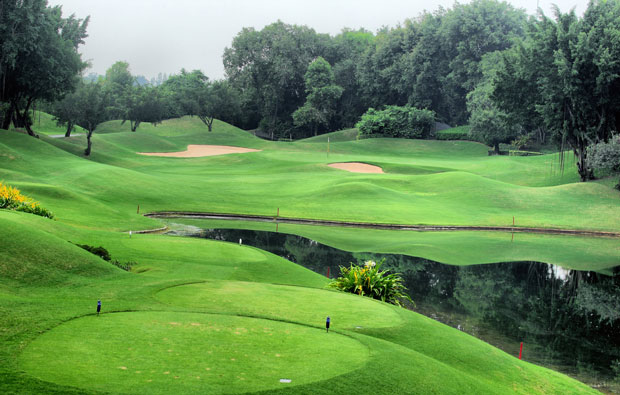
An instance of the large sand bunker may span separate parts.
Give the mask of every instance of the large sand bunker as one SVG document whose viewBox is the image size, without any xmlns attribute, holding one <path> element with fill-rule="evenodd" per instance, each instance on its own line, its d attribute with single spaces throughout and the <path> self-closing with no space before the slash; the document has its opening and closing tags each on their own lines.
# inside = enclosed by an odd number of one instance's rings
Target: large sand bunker
<svg viewBox="0 0 620 395">
<path fill-rule="evenodd" d="M 357 162 L 347 162 L 343 163 L 334 163 L 327 165 L 330 167 L 356 173 L 384 173 L 381 167 L 376 166 L 368 164 Z"/>
<path fill-rule="evenodd" d="M 154 156 L 169 157 L 190 158 L 221 155 L 236 153 L 241 153 L 256 152 L 261 150 L 229 146 L 211 145 L 188 145 L 187 151 L 176 152 L 154 153 L 146 153 L 138 152 L 139 155 Z"/>
</svg>

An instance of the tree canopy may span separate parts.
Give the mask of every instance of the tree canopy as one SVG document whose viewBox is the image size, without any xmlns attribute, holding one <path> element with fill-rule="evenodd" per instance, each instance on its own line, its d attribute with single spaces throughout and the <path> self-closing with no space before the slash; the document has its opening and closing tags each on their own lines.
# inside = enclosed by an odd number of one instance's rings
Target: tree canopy
<svg viewBox="0 0 620 395">
<path fill-rule="evenodd" d="M 35 135 L 30 126 L 28 112 L 37 100 L 56 101 L 74 90 L 79 79 L 79 74 L 86 66 L 77 50 L 87 36 L 86 29 L 90 18 L 78 19 L 73 15 L 63 19 L 61 6 L 48 7 L 46 0 L 7 0 L 2 2 L 0 16 L 0 82 L 0 100 L 3 104 L 2 128 L 7 129 L 12 121 L 16 127 L 25 127 L 29 134 Z"/>
<path fill-rule="evenodd" d="M 602 141 L 608 141 L 613 131 L 617 130 L 620 117 L 620 98 L 617 94 L 620 89 L 620 2 L 592 0 L 581 20 L 573 11 L 563 14 L 556 7 L 555 20 L 541 14 L 530 22 L 526 38 L 518 45 L 506 52 L 495 81 L 495 90 L 493 96 L 498 106 L 516 120 L 522 120 L 529 116 L 540 120 L 562 146 L 573 150 L 577 159 L 577 166 L 582 182 L 592 178 L 593 174 L 588 162 L 587 146 Z"/>
</svg>

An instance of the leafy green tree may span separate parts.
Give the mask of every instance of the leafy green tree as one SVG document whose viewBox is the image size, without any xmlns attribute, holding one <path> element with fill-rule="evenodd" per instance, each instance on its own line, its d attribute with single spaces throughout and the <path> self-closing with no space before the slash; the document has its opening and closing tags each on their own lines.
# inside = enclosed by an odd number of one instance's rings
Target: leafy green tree
<svg viewBox="0 0 620 395">
<path fill-rule="evenodd" d="M 261 127 L 277 134 L 288 133 L 292 125 L 292 113 L 304 103 L 304 77 L 309 63 L 327 49 L 329 37 L 316 34 L 314 30 L 304 26 L 290 25 L 279 21 L 258 31 L 252 28 L 244 28 L 233 40 L 231 47 L 225 49 L 223 59 L 227 78 L 239 92 L 243 92 L 242 99 L 246 127 L 256 127 L 255 121 L 260 120 Z"/>
<path fill-rule="evenodd" d="M 204 99 L 204 92 L 209 83 L 208 78 L 200 70 L 196 70 L 189 72 L 184 69 L 182 69 L 180 74 L 171 76 L 161 85 L 164 93 L 169 99 L 171 108 L 170 110 L 171 116 L 178 117 L 186 115 L 193 116 L 197 116 L 200 111 L 201 103 Z"/>
<path fill-rule="evenodd" d="M 359 119 L 359 118 L 370 106 L 362 94 L 361 85 L 357 72 L 357 67 L 359 60 L 363 55 L 374 43 L 374 35 L 370 32 L 363 29 L 355 30 L 344 29 L 342 32 L 334 37 L 329 48 L 329 54 L 323 55 L 332 66 L 335 80 L 335 84 L 343 88 L 343 92 L 337 103 L 336 112 L 329 130 L 335 130 L 353 126 Z"/>
<path fill-rule="evenodd" d="M 69 93 L 61 100 L 53 103 L 51 111 L 58 126 L 66 126 L 65 137 L 70 137 L 81 111 L 80 107 L 81 103 L 77 91 L 82 89 L 79 84 L 75 92 Z M 84 82 L 80 82 L 80 84 L 84 84 Z"/>
<path fill-rule="evenodd" d="M 474 90 L 467 95 L 467 104 L 470 115 L 469 121 L 470 127 L 470 133 L 475 140 L 483 142 L 493 147 L 496 154 L 500 154 L 500 143 L 509 143 L 519 135 L 520 127 L 512 122 L 507 114 L 499 109 L 492 100 L 493 88 L 493 81 L 497 72 L 497 63 L 501 56 L 498 52 L 487 54 L 481 62 L 481 68 L 483 71 L 482 81 L 478 84 Z"/>
<path fill-rule="evenodd" d="M 48 7 L 45 0 L 8 0 L 0 2 L 0 47 L 0 102 L 3 102 L 4 113 L 1 127 L 7 130 L 11 122 L 17 127 L 24 127 L 30 135 L 35 136 L 31 128 L 28 112 L 37 100 L 55 101 L 74 90 L 79 78 L 79 74 L 86 66 L 77 51 L 79 45 L 83 43 L 89 18 L 83 20 L 73 17 L 63 18 L 60 6 Z"/>
<path fill-rule="evenodd" d="M 87 130 L 87 147 L 83 155 L 88 156 L 91 154 L 92 146 L 91 137 L 97 126 L 108 119 L 106 112 L 107 103 L 108 99 L 102 85 L 98 83 L 85 83 L 80 86 L 76 93 L 77 100 L 80 111 L 75 123 L 83 128 Z"/>
<path fill-rule="evenodd" d="M 212 131 L 213 120 L 217 118 L 228 121 L 236 119 L 240 112 L 240 103 L 239 94 L 228 81 L 211 81 L 199 70 L 188 72 L 183 69 L 179 75 L 172 76 L 162 85 L 162 89 L 167 92 L 177 116 L 187 115 L 196 116 Z"/>
<path fill-rule="evenodd" d="M 301 127 L 310 127 L 313 131 L 315 137 L 319 126 L 327 126 L 335 111 L 336 102 L 342 94 L 343 88 L 335 84 L 335 80 L 333 72 L 329 63 L 320 56 L 308 66 L 305 76 L 305 83 L 307 96 L 305 104 L 292 115 L 296 126 Z"/>
<path fill-rule="evenodd" d="M 165 104 L 159 89 L 155 87 L 143 86 L 133 86 L 130 90 L 129 100 L 126 101 L 126 109 L 125 118 L 130 121 L 131 132 L 135 132 L 142 122 L 147 122 L 156 125 L 162 122 L 165 112 Z"/>
<path fill-rule="evenodd" d="M 132 107 L 135 107 L 140 99 L 137 89 L 134 89 L 135 78 L 131 75 L 129 63 L 122 61 L 117 61 L 111 67 L 107 69 L 102 88 L 105 90 L 105 94 L 108 99 L 107 110 L 108 115 L 112 118 L 119 119 L 125 121 L 129 119 L 129 112 Z"/>
<path fill-rule="evenodd" d="M 208 130 L 212 131 L 213 120 L 216 118 L 224 121 L 231 122 L 238 118 L 240 111 L 239 93 L 226 80 L 221 81 L 215 81 L 207 85 L 202 89 L 198 115 L 201 120 L 208 126 Z"/>
<path fill-rule="evenodd" d="M 479 65 L 484 55 L 491 52 L 504 50 L 511 47 L 515 38 L 523 36 L 526 19 L 526 14 L 507 3 L 494 0 L 475 0 L 467 4 L 455 3 L 452 9 L 446 12 L 439 30 L 440 44 L 445 52 L 446 59 L 449 59 L 449 72 L 441 78 L 450 113 L 449 117 L 453 122 L 461 124 L 467 121 L 466 97 L 478 84 L 482 78 L 482 71 Z"/>
<path fill-rule="evenodd" d="M 582 19 L 578 18 L 574 10 L 564 15 L 556 8 L 555 21 L 541 14 L 531 22 L 526 39 L 521 45 L 507 52 L 495 82 L 496 89 L 493 96 L 498 106 L 508 114 L 522 111 L 514 106 L 520 99 L 524 103 L 523 107 L 542 120 L 545 126 L 554 136 L 563 149 L 570 146 L 577 159 L 577 166 L 582 182 L 593 178 L 593 172 L 588 163 L 587 146 L 600 141 L 607 141 L 618 127 L 620 112 L 620 99 L 616 93 L 620 88 L 620 35 L 620 3 L 616 1 L 601 1 L 595 0 L 590 2 Z M 534 93 L 532 80 L 529 73 L 534 73 L 536 87 Z M 528 79 L 526 85 L 517 83 Z M 519 113 L 515 117 L 524 118 Z"/>
</svg>

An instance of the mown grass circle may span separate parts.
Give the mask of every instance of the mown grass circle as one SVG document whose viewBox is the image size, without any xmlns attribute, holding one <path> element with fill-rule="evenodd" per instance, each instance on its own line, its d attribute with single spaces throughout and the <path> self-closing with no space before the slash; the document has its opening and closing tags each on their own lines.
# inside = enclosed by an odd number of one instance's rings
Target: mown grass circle
<svg viewBox="0 0 620 395">
<path fill-rule="evenodd" d="M 169 312 L 132 312 L 83 317 L 63 324 L 43 334 L 30 344 L 21 355 L 21 365 L 27 373 L 42 380 L 92 390 L 132 393 L 234 393 L 273 389 L 313 382 L 340 375 L 363 366 L 369 357 L 369 350 L 356 340 L 346 336 L 309 327 L 269 320 L 223 315 Z M 289 379 L 291 383 L 281 383 L 280 379 Z"/>
<path fill-rule="evenodd" d="M 358 327 L 370 327 L 374 328 L 399 326 L 403 320 L 394 307 L 366 297 L 341 292 L 311 288 L 237 281 L 207 281 L 207 282 L 170 287 L 159 292 L 156 297 L 167 304 L 221 313 L 233 313 L 277 319 L 317 326 L 323 325 L 327 316 L 331 317 L 333 329 L 350 329 Z"/>
</svg>

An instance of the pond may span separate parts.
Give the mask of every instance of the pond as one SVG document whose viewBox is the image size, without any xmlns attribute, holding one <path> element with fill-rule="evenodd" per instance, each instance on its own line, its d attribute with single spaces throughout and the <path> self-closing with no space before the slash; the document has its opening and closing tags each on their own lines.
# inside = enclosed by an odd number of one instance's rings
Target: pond
<svg viewBox="0 0 620 395">
<path fill-rule="evenodd" d="M 524 343 L 523 356 L 526 360 L 570 374 L 590 383 L 612 379 L 617 373 L 612 367 L 620 365 L 620 258 L 617 239 L 479 232 L 458 232 L 436 233 L 347 229 L 267 223 L 259 224 L 240 221 L 221 221 L 186 219 L 169 220 L 170 235 L 197 237 L 247 244 L 268 251 L 331 278 L 338 276 L 340 267 L 369 260 L 386 261 L 383 267 L 402 274 L 411 297 L 416 302 L 413 310 L 473 335 L 513 355 L 518 355 L 520 343 Z"/>
</svg>

